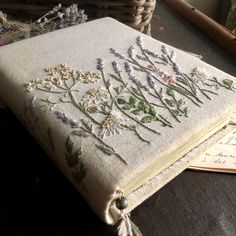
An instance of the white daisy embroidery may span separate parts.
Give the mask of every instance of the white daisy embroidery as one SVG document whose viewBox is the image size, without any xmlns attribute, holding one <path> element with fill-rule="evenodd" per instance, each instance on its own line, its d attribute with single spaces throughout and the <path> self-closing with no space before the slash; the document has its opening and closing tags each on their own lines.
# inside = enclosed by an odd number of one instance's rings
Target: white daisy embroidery
<svg viewBox="0 0 236 236">
<path fill-rule="evenodd" d="M 122 116 L 121 112 L 116 110 L 113 110 L 110 114 L 110 115 L 106 117 L 102 124 L 102 128 L 99 135 L 100 135 L 103 140 L 106 136 L 113 135 L 116 133 L 120 134 L 120 129 L 121 129 L 125 128 L 123 127 L 124 123 L 128 120 L 123 117 Z"/>
</svg>

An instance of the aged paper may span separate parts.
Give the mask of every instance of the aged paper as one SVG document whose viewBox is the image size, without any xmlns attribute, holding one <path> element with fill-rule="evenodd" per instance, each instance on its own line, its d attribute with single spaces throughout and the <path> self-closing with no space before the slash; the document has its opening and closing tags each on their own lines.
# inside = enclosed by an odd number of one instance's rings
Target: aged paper
<svg viewBox="0 0 236 236">
<path fill-rule="evenodd" d="M 191 164 L 190 169 L 202 170 L 207 171 L 223 172 L 232 173 L 236 173 L 236 126 L 232 124 L 232 128 L 231 131 L 218 142 L 209 149 L 201 156 L 195 159 Z"/>
</svg>

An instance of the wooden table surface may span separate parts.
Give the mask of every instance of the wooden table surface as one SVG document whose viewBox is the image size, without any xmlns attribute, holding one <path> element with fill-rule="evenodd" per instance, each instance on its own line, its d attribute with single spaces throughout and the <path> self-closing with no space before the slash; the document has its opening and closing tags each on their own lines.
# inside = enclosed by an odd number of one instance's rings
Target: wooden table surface
<svg viewBox="0 0 236 236">
<path fill-rule="evenodd" d="M 1 163 L 0 168 L 1 183 L 0 220 L 0 235 L 63 235 L 90 236 L 94 235 L 109 236 L 116 235 L 116 228 L 104 224 L 93 212 L 83 199 L 38 146 L 9 110 L 0 110 Z M 144 236 L 212 236 L 219 236 L 223 235 L 236 236 L 236 176 L 232 174 L 227 174 L 185 171 L 133 211 L 132 216 L 133 221 L 139 226 Z M 203 60 L 231 74 L 236 76 L 236 62 L 214 43 L 185 21 L 162 3 L 158 2 L 156 11 L 153 18 L 152 27 L 153 37 L 182 49 L 203 55 Z"/>
</svg>

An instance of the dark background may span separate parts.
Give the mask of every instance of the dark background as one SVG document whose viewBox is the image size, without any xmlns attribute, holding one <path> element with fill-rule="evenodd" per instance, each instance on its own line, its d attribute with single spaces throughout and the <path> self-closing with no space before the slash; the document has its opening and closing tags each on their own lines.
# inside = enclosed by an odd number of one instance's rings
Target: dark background
<svg viewBox="0 0 236 236">
<path fill-rule="evenodd" d="M 9 110 L 0 109 L 0 135 L 1 139 L 0 170 L 0 235 L 66 235 L 87 236 L 94 235 L 109 236 L 116 235 L 116 228 L 104 224 L 93 212 L 79 194 L 38 146 Z M 185 171 L 146 201 L 132 212 L 132 220 L 138 225 L 145 236 L 172 236 L 197 235 L 218 236 L 224 235 L 231 236 L 236 235 L 236 176 L 232 174 L 227 174 Z M 153 37 L 185 50 L 203 55 L 203 60 L 233 75 L 236 75 L 235 60 L 205 36 L 163 4 L 159 2 L 152 23 L 152 33 Z"/>
</svg>

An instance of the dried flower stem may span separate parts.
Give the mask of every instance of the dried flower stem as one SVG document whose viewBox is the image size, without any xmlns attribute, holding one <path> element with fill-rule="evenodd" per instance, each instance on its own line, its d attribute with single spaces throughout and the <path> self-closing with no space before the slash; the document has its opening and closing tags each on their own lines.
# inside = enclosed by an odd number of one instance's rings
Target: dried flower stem
<svg viewBox="0 0 236 236">
<path fill-rule="evenodd" d="M 181 122 L 175 114 L 169 107 L 165 102 L 162 97 L 156 89 L 154 89 L 156 95 L 155 95 L 151 93 L 149 93 L 150 95 L 157 98 L 163 105 L 170 113 L 175 120 L 180 123 Z"/>
<path fill-rule="evenodd" d="M 94 133 L 91 131 L 83 127 L 81 127 L 82 130 L 88 133 L 94 137 L 97 141 L 106 147 L 112 150 L 114 155 L 118 157 L 123 163 L 127 165 L 128 163 L 116 152 L 114 148 L 107 144 L 100 138 Z"/>
<path fill-rule="evenodd" d="M 100 125 L 100 123 L 95 120 L 88 112 L 86 112 L 82 106 L 78 104 L 72 92 L 70 91 L 68 91 L 68 93 L 74 106 L 77 108 L 87 117 L 94 123 L 98 125 Z"/>
</svg>

